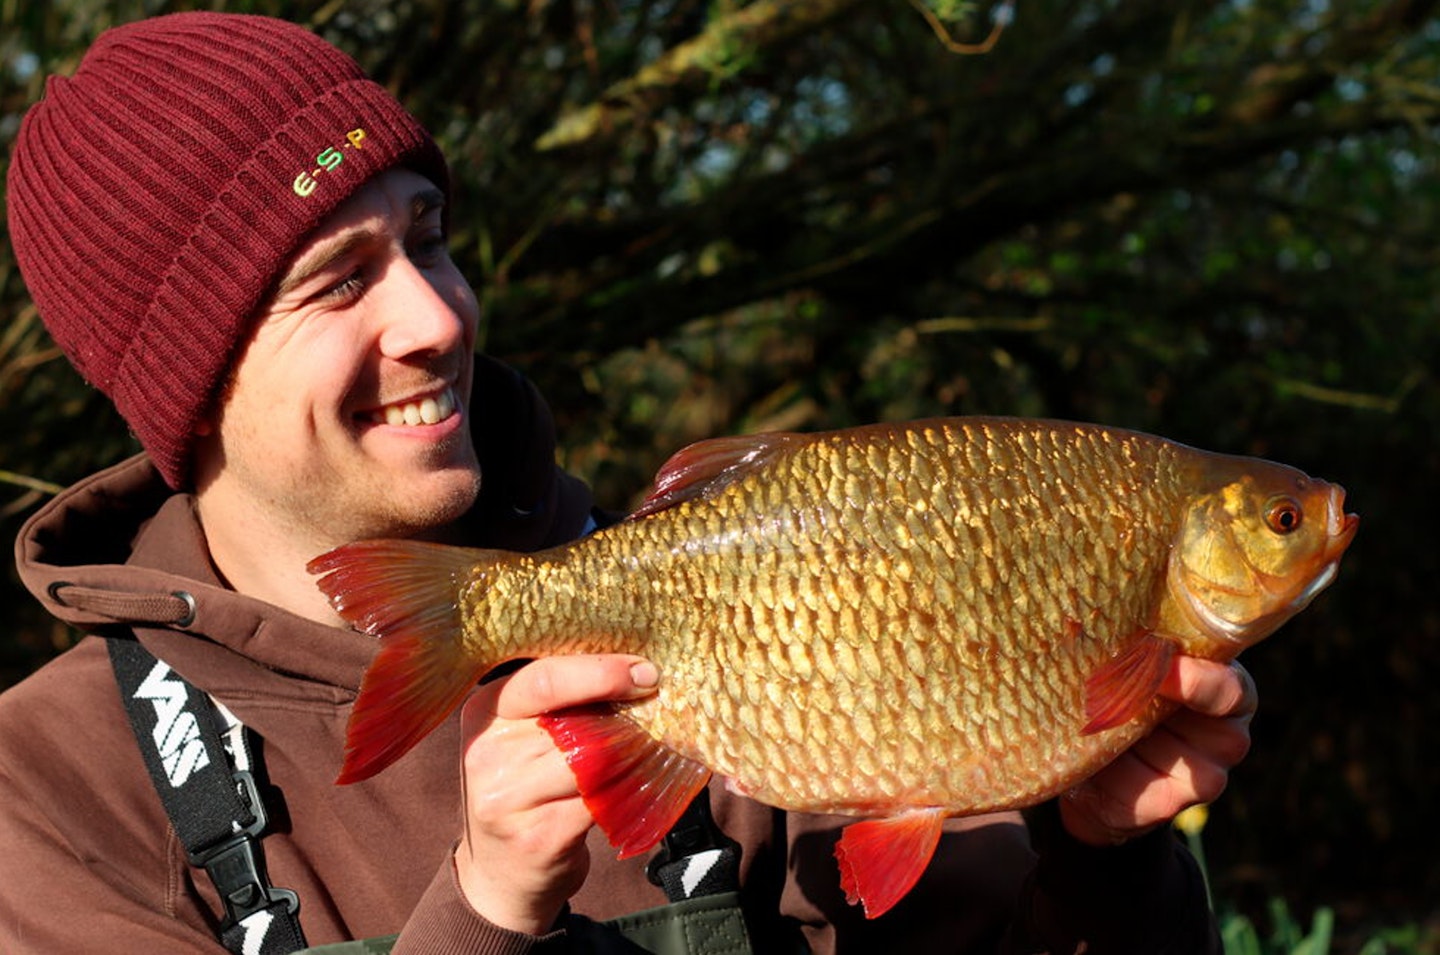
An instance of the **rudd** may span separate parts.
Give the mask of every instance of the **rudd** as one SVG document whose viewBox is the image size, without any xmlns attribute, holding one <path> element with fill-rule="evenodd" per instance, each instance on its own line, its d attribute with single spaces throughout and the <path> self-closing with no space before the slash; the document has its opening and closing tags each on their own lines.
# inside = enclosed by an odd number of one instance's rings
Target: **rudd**
<svg viewBox="0 0 1440 955">
<path fill-rule="evenodd" d="M 659 473 L 653 493 L 630 519 L 567 545 L 532 555 L 379 540 L 348 545 L 314 560 L 310 569 L 343 617 L 382 640 L 351 715 L 342 783 L 364 779 L 400 756 L 453 711 L 485 671 L 508 659 L 570 653 L 621 652 L 648 656 L 663 674 L 658 694 L 638 703 L 555 713 L 542 720 L 570 761 L 587 806 L 622 856 L 641 853 L 658 841 L 713 772 L 760 802 L 789 810 L 868 817 L 846 828 L 837 850 L 846 895 L 876 917 L 906 894 L 932 856 L 944 817 L 1031 805 L 1073 787 L 1134 743 L 1172 710 L 1156 693 L 1176 653 L 1224 661 L 1274 631 L 1330 582 L 1359 522 L 1343 511 L 1344 490 L 1273 462 L 1202 452 L 1157 437 L 1101 426 L 1022 419 L 955 417 L 814 434 L 772 434 L 700 442 L 676 454 Z"/>
</svg>

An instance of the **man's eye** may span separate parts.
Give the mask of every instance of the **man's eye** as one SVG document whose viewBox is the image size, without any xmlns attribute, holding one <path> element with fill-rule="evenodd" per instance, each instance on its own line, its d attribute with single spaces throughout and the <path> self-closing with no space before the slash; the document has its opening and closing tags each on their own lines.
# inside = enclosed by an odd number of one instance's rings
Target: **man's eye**
<svg viewBox="0 0 1440 955">
<path fill-rule="evenodd" d="M 352 299 L 359 296 L 365 290 L 365 281 L 358 271 L 349 275 L 342 281 L 326 289 L 320 297 L 324 299 L 342 301 Z"/>
</svg>

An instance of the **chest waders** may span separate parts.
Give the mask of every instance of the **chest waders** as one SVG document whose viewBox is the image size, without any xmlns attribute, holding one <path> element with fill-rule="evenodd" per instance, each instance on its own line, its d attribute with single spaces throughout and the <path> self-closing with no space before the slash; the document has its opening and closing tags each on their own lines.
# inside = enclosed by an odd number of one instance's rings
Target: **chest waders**
<svg viewBox="0 0 1440 955">
<path fill-rule="evenodd" d="M 302 952 L 329 955 L 381 955 L 390 951 L 396 936 L 353 941 L 307 948 L 300 924 L 298 895 L 269 883 L 260 839 L 268 822 L 256 777 L 259 767 L 249 731 L 221 706 L 154 657 L 135 640 L 111 638 L 106 641 L 124 705 L 151 779 L 192 866 L 203 869 L 216 887 L 225 909 L 218 935 L 226 949 L 236 954 L 289 955 Z M 664 840 L 648 871 L 650 880 L 665 891 L 668 904 L 603 922 L 572 919 L 567 925 L 574 952 L 598 955 L 748 955 L 752 950 L 740 908 L 738 889 L 739 847 L 716 826 L 709 809 L 708 793 L 703 789 Z"/>
</svg>

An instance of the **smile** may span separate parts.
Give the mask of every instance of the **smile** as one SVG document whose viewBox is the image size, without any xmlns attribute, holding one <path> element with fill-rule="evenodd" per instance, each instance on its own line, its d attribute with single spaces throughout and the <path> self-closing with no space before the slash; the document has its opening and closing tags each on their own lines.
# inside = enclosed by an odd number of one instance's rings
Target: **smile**
<svg viewBox="0 0 1440 955">
<path fill-rule="evenodd" d="M 448 418 L 455 412 L 457 402 L 452 388 L 447 388 L 439 393 L 419 399 L 385 406 L 370 413 L 372 423 L 394 426 L 415 426 L 436 424 Z"/>
</svg>

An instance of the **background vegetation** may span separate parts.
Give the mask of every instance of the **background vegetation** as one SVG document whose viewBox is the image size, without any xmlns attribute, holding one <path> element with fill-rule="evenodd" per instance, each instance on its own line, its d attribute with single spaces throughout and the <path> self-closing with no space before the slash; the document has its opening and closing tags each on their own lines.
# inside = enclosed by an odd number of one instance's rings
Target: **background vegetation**
<svg viewBox="0 0 1440 955">
<path fill-rule="evenodd" d="M 1417 949 L 1433 951 L 1440 870 L 1433 859 L 1440 655 L 1434 498 L 1440 483 L 1440 392 L 1437 388 L 1440 23 L 1433 0 L 1024 0 L 1017 4 L 906 0 L 343 0 L 322 4 L 258 0 L 206 6 L 275 14 L 306 23 L 354 54 L 440 135 L 456 170 L 455 253 L 486 303 L 482 347 L 524 368 L 548 393 L 561 425 L 564 461 L 617 506 L 633 499 L 666 453 L 699 436 L 782 427 L 812 429 L 933 414 L 1020 413 L 1098 420 L 1156 432 L 1207 448 L 1273 457 L 1343 483 L 1364 524 L 1337 583 L 1314 607 L 1246 658 L 1263 691 L 1253 752 L 1212 814 L 1205 838 L 1216 895 L 1264 925 L 1270 900 L 1283 896 L 1295 912 L 1332 911 L 1337 949 L 1354 951 L 1378 926 L 1404 924 Z M 50 346 L 5 246 L 0 256 L 0 510 L 6 540 L 52 490 L 134 450 L 123 427 Z M 68 72 L 103 27 L 192 3 L 0 0 L 0 156 L 49 72 Z M 19 678 L 73 638 L 44 619 L 11 578 L 5 581 L 0 686 Z"/>
</svg>

